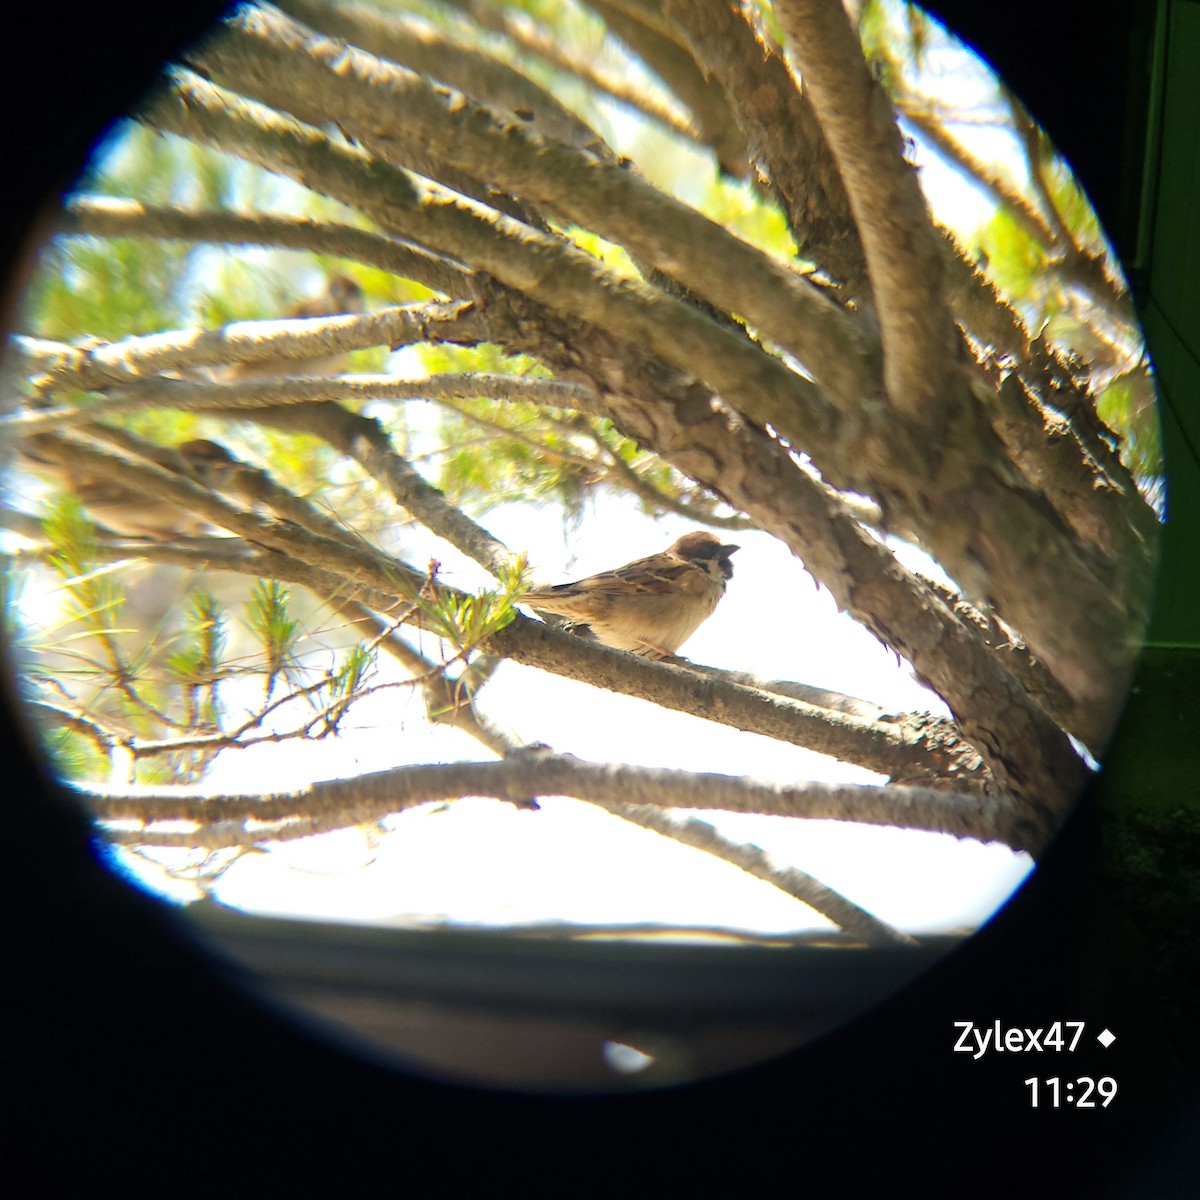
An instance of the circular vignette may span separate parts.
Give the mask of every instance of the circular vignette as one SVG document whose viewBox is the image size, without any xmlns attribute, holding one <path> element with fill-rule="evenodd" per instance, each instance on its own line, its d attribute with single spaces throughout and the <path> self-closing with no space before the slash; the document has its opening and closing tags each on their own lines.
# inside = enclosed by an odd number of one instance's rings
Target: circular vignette
<svg viewBox="0 0 1200 1200">
<path fill-rule="evenodd" d="M 1040 838 L 1044 839 L 1049 833 L 1049 829 L 1044 826 L 1040 826 L 1031 834 L 1014 834 L 1014 836 L 1026 836 L 1029 840 L 1026 842 L 1022 842 L 1021 847 L 1024 848 L 1037 848 L 1032 844 Z M 606 1038 L 607 1042 L 610 1042 L 614 1045 L 623 1045 L 627 1044 L 615 1036 L 611 1038 Z M 688 1065 L 683 1068 L 683 1074 L 688 1074 L 691 1068 Z M 667 1061 L 670 1055 L 660 1055 L 663 1061 Z M 1103 734 L 1097 734 L 1097 740 L 1103 740 Z M 862 936 L 862 930 L 858 931 L 859 936 Z M 668 1078 L 674 1078 L 674 1076 L 668 1076 Z M 926 818 L 926 820 L 931 820 L 931 818 Z M 606 564 L 598 564 L 602 566 Z"/>
</svg>

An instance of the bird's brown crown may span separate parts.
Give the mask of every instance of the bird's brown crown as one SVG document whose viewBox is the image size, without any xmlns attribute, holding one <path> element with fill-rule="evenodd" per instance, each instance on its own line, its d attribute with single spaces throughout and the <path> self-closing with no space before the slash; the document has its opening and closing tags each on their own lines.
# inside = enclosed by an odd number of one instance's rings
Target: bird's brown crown
<svg viewBox="0 0 1200 1200">
<path fill-rule="evenodd" d="M 668 553 L 695 564 L 705 566 L 712 561 L 716 563 L 725 579 L 732 578 L 732 565 L 729 560 L 733 553 L 741 547 L 735 544 L 723 544 L 716 535 L 708 531 L 694 531 L 680 537 L 669 549 Z"/>
</svg>

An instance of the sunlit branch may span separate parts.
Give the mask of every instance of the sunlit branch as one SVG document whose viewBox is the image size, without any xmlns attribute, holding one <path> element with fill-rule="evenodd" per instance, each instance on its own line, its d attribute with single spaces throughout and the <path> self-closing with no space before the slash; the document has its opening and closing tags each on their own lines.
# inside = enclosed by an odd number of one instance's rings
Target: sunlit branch
<svg viewBox="0 0 1200 1200">
<path fill-rule="evenodd" d="M 974 787 L 982 771 L 976 753 L 961 743 L 939 745 L 920 736 L 910 737 L 897 725 L 827 709 L 761 690 L 707 668 L 693 670 L 691 665 L 644 661 L 591 640 L 572 637 L 540 623 L 513 624 L 494 637 L 491 645 L 519 663 L 579 679 L 584 682 L 806 748 L 892 776 L 910 777 L 914 771 L 927 780 L 937 779 L 949 787 Z"/>
<path fill-rule="evenodd" d="M 943 159 L 971 183 L 979 187 L 999 206 L 1009 213 L 1029 236 L 1044 249 L 1051 249 L 1056 237 L 1041 216 L 1021 193 L 1005 178 L 986 164 L 975 158 L 945 127 L 944 118 L 930 109 L 928 102 L 906 94 L 894 97 L 906 121 L 918 131 L 922 140 L 932 146 Z"/>
<path fill-rule="evenodd" d="M 555 69 L 583 82 L 594 90 L 660 124 L 673 133 L 702 142 L 702 135 L 685 110 L 669 95 L 660 96 L 650 95 L 581 53 L 575 52 L 544 32 L 534 21 L 522 13 L 472 4 L 467 0 L 447 0 L 450 7 L 466 9 L 472 20 L 483 27 L 507 37 L 520 51 L 543 60 Z"/>
<path fill-rule="evenodd" d="M 800 358 L 830 391 L 857 402 L 870 380 L 870 347 L 856 323 L 795 270 L 749 245 L 715 222 L 645 183 L 633 172 L 574 147 L 553 143 L 467 102 L 455 106 L 428 81 L 341 43 L 313 39 L 291 23 L 259 13 L 231 25 L 225 38 L 209 43 L 198 63 L 215 78 L 310 121 L 328 120 L 333 113 L 380 159 L 400 164 L 409 146 L 454 168 L 469 170 L 614 241 L 727 312 L 740 313 L 756 329 Z M 514 246 L 502 243 L 503 222 L 492 221 L 493 237 L 459 217 L 450 225 L 454 210 L 415 213 L 393 186 L 386 210 L 364 192 L 361 200 L 344 194 L 345 200 L 398 222 L 394 231 L 447 254 L 451 245 L 505 282 L 594 321 L 609 311 L 596 287 L 608 272 L 585 273 L 569 254 L 557 254 L 561 286 L 550 296 L 545 260 L 551 247 L 538 248 L 543 267 L 521 266 Z M 270 155 L 265 164 L 294 173 L 303 164 L 301 181 L 322 190 L 336 185 L 319 174 L 315 148 L 304 157 L 281 145 L 282 125 L 276 120 L 271 148 L 248 135 L 255 108 L 226 101 L 242 115 L 237 132 L 219 113 L 219 90 L 206 91 L 194 80 L 180 81 L 176 104 L 157 103 L 146 119 L 187 136 L 216 132 L 234 152 Z M 731 336 L 708 335 L 717 339 L 702 355 L 690 337 L 672 346 L 692 325 L 677 310 L 659 300 L 660 315 L 638 335 L 667 357 L 681 361 L 680 350 L 693 371 L 735 392 L 734 377 L 713 360 L 715 351 L 757 374 Z M 628 320 L 638 288 L 620 287 Z M 340 173 L 345 188 L 359 171 L 347 160 Z M 539 244 L 526 230 L 522 236 L 526 256 Z M 179 105 L 186 106 L 188 121 L 180 121 Z M 780 403 L 775 422 L 784 428 Z M 385 121 L 386 137 L 376 134 Z"/>
<path fill-rule="evenodd" d="M 278 7 L 315 29 L 339 37 L 370 52 L 432 78 L 486 103 L 519 115 L 545 134 L 567 143 L 598 149 L 604 143 L 589 125 L 526 75 L 481 50 L 455 42 L 429 23 L 400 12 L 384 12 L 370 5 L 343 2 L 332 4 L 314 0 L 282 0 Z"/>
<path fill-rule="evenodd" d="M 780 0 L 774 8 L 800 67 L 806 93 L 819 120 L 843 180 L 862 243 L 876 303 L 884 352 L 883 377 L 889 398 L 903 416 L 919 428 L 944 428 L 957 398 L 953 391 L 954 333 L 941 280 L 937 241 L 914 170 L 904 161 L 902 139 L 885 93 L 870 74 L 856 33 L 843 7 L 823 0 Z"/>
<path fill-rule="evenodd" d="M 485 337 L 471 302 L 431 302 L 377 310 L 363 315 L 234 323 L 214 330 L 197 329 L 138 336 L 95 346 L 70 344 L 14 335 L 8 346 L 8 362 L 22 374 L 33 377 L 40 389 L 105 389 L 144 381 L 146 388 L 186 387 L 191 381 L 147 378 L 161 372 L 283 359 L 300 360 L 380 346 L 396 347 L 446 339 L 478 342 Z M 36 427 L 37 419 L 26 416 L 26 428 Z"/>
<path fill-rule="evenodd" d="M 896 930 L 801 869 L 776 862 L 769 854 L 752 844 L 737 842 L 723 836 L 709 823 L 694 817 L 680 817 L 656 807 L 592 799 L 592 803 L 627 821 L 734 865 L 752 877 L 760 879 L 813 909 L 847 932 L 859 936 L 871 944 L 915 945 L 915 940 Z"/>
<path fill-rule="evenodd" d="M 707 77 L 674 27 L 655 5 L 636 15 L 604 0 L 588 0 L 588 5 L 604 20 L 608 34 L 620 40 L 642 60 L 690 112 L 700 139 L 711 148 L 723 172 L 743 180 L 750 173 L 750 150 L 733 114 L 727 94 L 718 82 Z"/>
<path fill-rule="evenodd" d="M 106 722 L 73 706 L 67 707 L 65 703 L 56 704 L 42 699 L 26 698 L 25 702 L 34 714 L 54 725 L 69 729 L 86 737 L 104 757 L 108 758 L 123 740 L 121 734 L 110 728 Z"/>
<path fill-rule="evenodd" d="M 468 289 L 466 273 L 449 261 L 385 235 L 325 220 L 144 205 L 134 200 L 99 196 L 74 196 L 67 202 L 57 228 L 60 234 L 176 240 L 288 248 L 357 262 L 405 279 L 412 279 L 449 297 L 463 297 Z"/>
<path fill-rule="evenodd" d="M 923 788 L 811 783 L 780 785 L 731 776 L 588 762 L 532 749 L 495 762 L 420 765 L 318 782 L 288 793 L 223 794 L 185 789 L 109 789 L 77 784 L 73 788 L 97 818 L 106 821 L 193 821 L 203 826 L 250 822 L 255 826 L 230 830 L 241 843 L 289 838 L 288 822 L 302 820 L 309 835 L 320 825 L 329 830 L 372 821 L 430 802 L 472 795 L 522 801 L 532 789 L 538 796 L 561 795 L 612 802 L 851 822 L 941 833 L 983 841 L 999 841 L 1017 850 L 1038 850 L 1045 832 L 1030 827 L 1009 802 L 990 796 L 966 796 Z M 211 845 L 200 832 L 194 845 Z M 132 839 L 150 843 L 145 830 Z"/>
<path fill-rule="evenodd" d="M 870 299 L 862 250 L 842 182 L 807 98 L 803 96 L 781 54 L 753 28 L 744 9 L 729 0 L 667 0 L 662 10 L 673 19 L 708 76 L 721 83 L 749 144 L 753 147 L 756 168 L 765 175 L 782 204 L 802 256 L 815 262 L 828 276 L 844 285 L 844 295 L 854 298 L 860 307 Z"/>
</svg>

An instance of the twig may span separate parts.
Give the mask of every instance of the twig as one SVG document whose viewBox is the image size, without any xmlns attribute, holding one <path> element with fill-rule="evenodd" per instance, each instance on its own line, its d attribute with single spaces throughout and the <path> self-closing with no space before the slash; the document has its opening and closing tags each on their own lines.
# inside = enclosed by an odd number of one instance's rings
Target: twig
<svg viewBox="0 0 1200 1200">
<path fill-rule="evenodd" d="M 623 819 L 736 866 L 750 876 L 760 879 L 810 907 L 847 932 L 861 937 L 870 944 L 916 945 L 915 939 L 897 930 L 800 869 L 775 862 L 770 855 L 752 844 L 734 842 L 720 834 L 711 824 L 696 818 L 678 816 L 650 806 L 592 800 L 594 804 Z"/>
<path fill-rule="evenodd" d="M 423 249 L 377 233 L 325 220 L 160 207 L 132 200 L 100 196 L 77 196 L 69 198 L 59 222 L 59 233 L 119 238 L 123 237 L 281 247 L 350 260 L 407 279 L 415 280 L 450 297 L 464 297 L 469 289 L 467 275 L 460 267 Z"/>
</svg>

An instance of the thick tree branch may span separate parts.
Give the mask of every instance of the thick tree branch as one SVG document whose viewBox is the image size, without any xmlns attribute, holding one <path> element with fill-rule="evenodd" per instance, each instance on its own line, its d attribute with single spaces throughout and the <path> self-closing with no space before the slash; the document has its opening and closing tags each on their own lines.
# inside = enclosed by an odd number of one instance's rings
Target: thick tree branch
<svg viewBox="0 0 1200 1200">
<path fill-rule="evenodd" d="M 1047 831 L 1030 827 L 1008 802 L 996 797 L 966 796 L 920 788 L 822 784 L 778 785 L 729 776 L 586 762 L 567 756 L 529 750 L 496 762 L 421 765 L 319 782 L 291 793 L 221 794 L 184 789 L 105 789 L 75 784 L 74 790 L 96 817 L 104 821 L 194 821 L 203 826 L 226 827 L 227 845 L 279 840 L 368 822 L 430 802 L 472 795 L 519 801 L 530 794 L 574 796 L 578 799 L 852 822 L 950 834 L 957 837 L 1001 842 L 1018 851 L 1037 852 Z M 212 846 L 201 828 L 189 844 Z M 142 844 L 153 843 L 146 831 L 137 831 Z"/>
<path fill-rule="evenodd" d="M 871 78 L 847 15 L 838 0 L 781 0 L 775 7 L 802 67 L 805 83 L 845 182 L 862 239 L 879 311 L 887 392 L 916 444 L 923 430 L 925 471 L 910 463 L 907 488 L 923 476 L 927 501 L 924 516 L 911 509 L 931 549 L 969 592 L 992 600 L 1008 621 L 1019 628 L 1081 704 L 1101 705 L 1121 690 L 1131 662 L 1131 630 L 1137 619 L 1094 571 L 1037 496 L 1008 477 L 998 445 L 956 365 L 956 336 L 946 305 L 938 247 L 913 170 L 904 162 L 899 132 L 885 94 Z M 1084 618 L 1065 622 L 1044 603 L 1056 588 Z"/>
<path fill-rule="evenodd" d="M 589 125 L 525 75 L 486 53 L 454 42 L 429 23 L 400 12 L 385 13 L 369 5 L 318 0 L 282 0 L 278 7 L 315 29 L 343 39 L 376 55 L 442 82 L 487 105 L 500 107 L 558 141 L 599 151 L 604 142 Z"/>
<path fill-rule="evenodd" d="M 756 164 L 765 174 L 781 202 L 802 255 L 818 264 L 830 277 L 844 284 L 846 294 L 862 302 L 869 298 L 863 252 L 852 221 L 846 193 L 819 125 L 806 98 L 802 96 L 781 54 L 752 28 L 738 0 L 667 0 L 662 9 L 685 35 L 692 52 L 707 74 L 722 84 Z"/>
<path fill-rule="evenodd" d="M 379 169 L 317 134 L 190 80 L 156 107 L 155 122 L 282 168 L 307 184 L 357 203 L 346 191 L 346 177 L 361 179 L 351 190 L 384 225 L 442 251 L 455 246 L 477 266 L 550 305 L 649 345 L 681 369 L 703 376 L 733 406 L 785 434 L 794 429 L 836 486 L 874 492 L 896 509 L 969 592 L 988 599 L 1019 629 L 1081 703 L 1103 705 L 1122 687 L 1131 656 L 1129 631 L 1136 620 L 1076 553 L 1068 532 L 1033 490 L 1017 483 L 950 354 L 933 373 L 948 387 L 940 402 L 922 407 L 910 393 L 906 409 L 918 424 L 863 422 L 874 410 L 873 389 L 854 391 L 854 421 L 835 429 L 816 392 L 748 342 L 667 296 L 609 276 L 536 232 L 431 193 L 424 203 L 398 173 L 385 196 L 379 193 Z M 355 50 L 260 21 L 257 14 L 234 39 L 205 55 L 205 68 L 237 74 L 240 86 L 295 90 L 296 62 L 306 54 L 327 56 L 328 97 L 341 97 L 340 121 L 358 105 L 359 136 L 372 139 L 381 100 L 375 80 L 405 92 L 404 128 L 415 129 L 412 106 L 427 99 L 437 111 L 438 153 L 454 143 L 447 130 L 479 127 L 468 140 L 494 148 L 498 132 L 490 115 L 464 102 L 452 113 L 436 91 L 423 98 L 424 83 Z M 502 145 L 531 148 L 531 186 L 555 155 L 582 152 L 546 145 L 521 128 L 503 130 Z M 896 346 L 903 366 L 897 382 L 926 394 L 926 364 L 912 358 L 920 339 Z M 609 213 L 625 207 L 594 171 L 589 192 Z M 861 380 L 865 363 L 844 345 L 836 363 Z M 1080 618 L 1065 622 L 1045 603 L 1048 596 L 1060 596 Z M 286 102 L 302 108 L 310 104 L 311 87 Z M 918 324 L 925 330 L 931 306 L 921 303 Z M 947 342 L 954 351 L 957 337 L 947 317 Z M 705 250 L 689 242 L 694 266 Z M 761 269 L 753 277 L 758 292 L 765 277 Z M 728 280 L 728 270 L 706 276 Z M 821 380 L 833 395 L 834 379 Z M 256 42 L 253 29 L 268 30 Z M 670 221 L 644 227 L 662 230 Z"/>
<path fill-rule="evenodd" d="M 919 735 L 910 737 L 901 726 L 824 708 L 737 682 L 735 677 L 685 665 L 643 661 L 588 639 L 573 638 L 541 623 L 512 624 L 491 639 L 490 646 L 523 665 L 572 676 L 590 684 L 800 746 L 892 776 L 940 780 L 949 786 L 977 787 L 982 780 L 977 758 L 960 744 L 936 744 Z"/>
<path fill-rule="evenodd" d="M 507 190 L 625 246 L 633 254 L 725 311 L 740 314 L 757 330 L 798 357 L 832 393 L 856 404 L 870 384 L 870 345 L 852 320 L 799 273 L 741 240 L 720 225 L 645 183 L 632 170 L 573 147 L 550 142 L 402 69 L 337 41 L 313 36 L 301 27 L 265 12 L 252 11 L 229 27 L 228 36 L 209 44 L 196 62 L 215 79 L 311 122 L 334 117 L 381 160 L 407 166 L 409 153 L 492 179 Z M 193 106 L 203 98 L 189 88 L 185 101 Z M 502 271 L 482 261 L 478 264 L 503 278 Z M 165 105 L 155 105 L 155 122 Z"/>
<path fill-rule="evenodd" d="M 954 332 L 945 295 L 937 241 L 915 171 L 904 161 L 901 135 L 886 94 L 870 73 L 855 31 L 840 0 L 780 0 L 774 8 L 800 66 L 805 89 L 823 129 L 842 178 L 862 242 L 875 299 L 884 354 L 883 377 L 889 398 L 901 414 L 919 428 L 934 430 L 947 426 L 956 396 L 952 373 L 956 354 Z"/>
<path fill-rule="evenodd" d="M 12 337 L 8 346 L 9 362 L 23 374 L 32 377 L 39 390 L 60 389 L 101 390 L 134 383 L 161 372 L 288 359 L 301 360 L 383 345 L 394 347 L 439 340 L 439 330 L 445 330 L 449 340 L 478 342 L 484 336 L 470 302 L 435 302 L 387 308 L 361 315 L 234 323 L 215 330 L 198 329 L 129 338 L 110 343 L 74 345 L 21 336 Z M 180 397 L 194 393 L 184 391 L 184 381 L 155 380 L 145 383 L 146 390 L 178 384 Z"/>
<path fill-rule="evenodd" d="M 1118 587 L 1134 581 L 1148 567 L 1153 548 L 1130 522 L 1129 496 L 1107 478 L 1090 456 L 1086 456 L 1071 423 L 1042 409 L 1016 372 L 982 396 L 992 416 L 992 423 L 1023 475 L 1051 501 L 1083 544 L 1087 544 L 1119 566 Z"/>
<path fill-rule="evenodd" d="M 814 428 L 831 426 L 833 417 L 814 386 L 735 330 L 715 321 L 695 307 L 643 282 L 622 277 L 565 241 L 478 206 L 432 184 L 421 186 L 400 169 L 391 169 L 356 150 L 334 143 L 316 131 L 194 79 L 180 82 L 172 104 L 162 100 L 147 119 L 162 128 L 238 153 L 293 176 L 301 183 L 360 207 L 387 229 L 464 258 L 512 288 L 533 295 L 550 308 L 573 312 L 587 322 L 610 328 L 628 341 L 646 342 L 682 368 L 708 377 L 715 388 L 726 390 L 748 409 L 790 424 L 803 411 Z"/>
<path fill-rule="evenodd" d="M 722 171 L 736 178 L 745 178 L 749 172 L 749 153 L 731 109 L 729 98 L 719 83 L 709 78 L 677 38 L 674 30 L 654 8 L 635 14 L 605 0 L 587 0 L 589 6 L 604 20 L 610 34 L 619 39 L 681 100 L 691 114 L 700 139 L 712 148 Z"/>
</svg>

